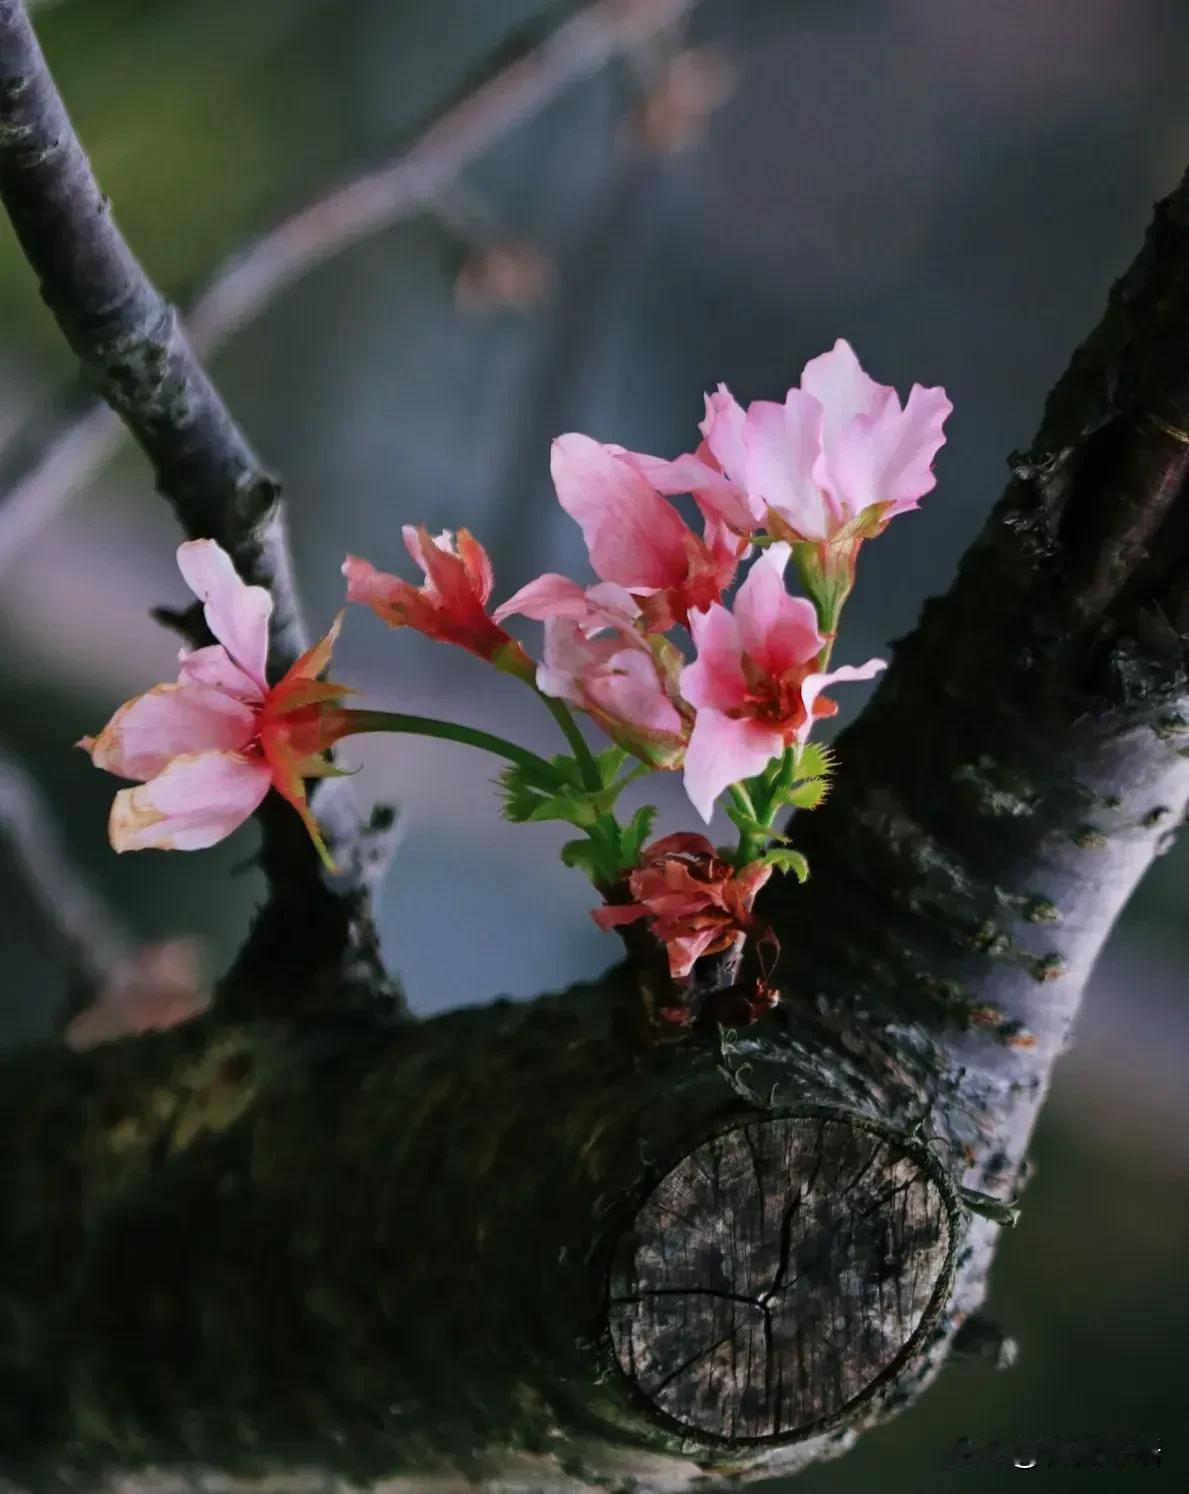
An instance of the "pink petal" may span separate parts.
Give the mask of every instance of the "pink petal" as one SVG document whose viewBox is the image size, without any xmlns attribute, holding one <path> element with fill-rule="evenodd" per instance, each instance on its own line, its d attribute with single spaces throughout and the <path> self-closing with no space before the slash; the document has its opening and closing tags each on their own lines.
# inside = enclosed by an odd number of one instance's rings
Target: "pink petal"
<svg viewBox="0 0 1189 1494">
<path fill-rule="evenodd" d="M 390 574 L 381 572 L 367 560 L 347 554 L 340 570 L 347 580 L 347 601 L 364 605 L 383 604 L 389 600 L 395 587 L 407 587 L 408 583 L 402 582 Z"/>
<path fill-rule="evenodd" d="M 418 526 L 406 523 L 402 528 L 402 538 L 408 552 L 420 569 L 428 574 L 429 567 L 422 544 Z M 448 532 L 444 532 L 435 542 L 442 548 L 441 541 Z"/>
<path fill-rule="evenodd" d="M 552 448 L 551 471 L 561 505 L 581 526 L 594 571 L 604 581 L 616 582 L 634 591 L 680 585 L 687 570 L 686 540 L 689 532 L 679 514 L 631 467 L 599 443 L 578 433 L 558 437 Z"/>
<path fill-rule="evenodd" d="M 744 437 L 747 450 L 749 491 L 760 500 L 761 509 L 772 507 L 798 535 L 808 540 L 825 540 L 838 525 L 841 512 L 815 478 L 815 465 L 821 450 L 823 410 L 816 399 L 798 389 L 789 390 L 784 406 L 768 401 L 754 401 L 748 409 Z"/>
<path fill-rule="evenodd" d="M 764 511 L 750 501 L 747 493 L 728 478 L 717 467 L 704 441 L 697 453 L 688 453 L 670 461 L 612 446 L 608 447 L 617 457 L 644 478 L 655 491 L 667 497 L 691 493 L 705 516 L 718 520 L 739 534 L 750 534 L 762 520 Z"/>
<path fill-rule="evenodd" d="M 780 732 L 748 718 L 734 719 L 717 710 L 704 708 L 698 711 L 684 761 L 684 786 L 693 806 L 706 822 L 710 822 L 715 801 L 728 786 L 762 772 L 773 758 L 784 751 L 784 742 Z"/>
<path fill-rule="evenodd" d="M 622 646 L 616 638 L 589 639 L 581 626 L 569 618 L 553 617 L 546 620 L 543 660 L 537 671 L 537 686 L 544 694 L 579 704 L 583 702 L 581 679 L 596 669 L 603 668 Z"/>
<path fill-rule="evenodd" d="M 651 656 L 638 650 L 625 649 L 610 657 L 604 670 L 587 682 L 587 693 L 592 703 L 609 716 L 646 735 L 680 737 L 683 729 L 682 718 L 664 691 Z"/>
<path fill-rule="evenodd" d="M 725 384 L 720 383 L 715 393 L 705 397 L 705 416 L 699 427 L 710 452 L 726 476 L 738 487 L 745 487 L 747 482 L 747 457 L 744 433 L 746 415 Z"/>
<path fill-rule="evenodd" d="M 830 488 L 851 516 L 875 504 L 889 504 L 889 515 L 915 507 L 918 499 L 936 485 L 931 463 L 945 440 L 942 428 L 953 407 L 942 389 L 914 385 L 904 410 L 890 400 L 881 411 L 871 416 L 858 416 L 844 427 L 826 454 L 825 470 Z"/>
<path fill-rule="evenodd" d="M 607 442 L 606 449 L 645 480 L 656 492 L 666 496 L 673 496 L 695 492 L 698 487 L 724 481 L 723 475 L 691 453 L 669 460 L 629 450 Z"/>
<path fill-rule="evenodd" d="M 886 668 L 886 660 L 872 659 L 861 666 L 841 666 L 832 672 L 808 674 L 801 685 L 801 695 L 806 713 L 805 721 L 797 733 L 798 740 L 803 742 L 809 735 L 814 724 L 814 703 L 825 688 L 836 682 L 849 682 L 869 680 Z"/>
<path fill-rule="evenodd" d="M 271 781 L 271 769 L 263 757 L 250 757 L 234 752 L 207 751 L 176 758 L 158 776 L 135 788 L 122 790 L 116 795 L 109 822 L 111 846 L 118 852 L 151 848 L 181 850 L 203 849 L 221 841 L 249 817 L 268 793 Z"/>
<path fill-rule="evenodd" d="M 557 573 L 546 573 L 525 585 L 504 603 L 495 609 L 493 616 L 494 622 L 501 623 L 511 616 L 522 615 L 541 622 L 552 616 L 576 619 L 583 617 L 588 607 L 585 590 L 575 581 Z"/>
<path fill-rule="evenodd" d="M 872 415 L 883 408 L 889 395 L 899 404 L 894 389 L 875 383 L 863 370 L 853 349 L 845 339 L 838 339 L 832 350 L 808 362 L 802 373 L 800 389 L 815 399 L 823 409 L 823 442 L 829 448 L 843 426 L 857 415 Z"/>
<path fill-rule="evenodd" d="M 746 698 L 747 685 L 742 666 L 742 651 L 737 622 L 721 604 L 713 603 L 706 611 L 690 613 L 690 630 L 698 653 L 695 661 L 685 666 L 681 674 L 680 687 L 683 697 L 694 706 L 722 711 L 741 708 Z"/>
<path fill-rule="evenodd" d="M 776 679 L 794 667 L 815 658 L 826 642 L 818 631 L 816 609 L 807 599 L 790 595 L 785 586 L 784 573 L 791 552 L 788 543 L 780 542 L 769 547 L 756 562 L 736 595 L 733 609 L 743 652 L 762 673 Z"/>
<path fill-rule="evenodd" d="M 264 697 L 258 685 L 236 665 L 222 645 L 217 644 L 191 651 L 183 651 L 180 655 L 179 683 L 217 690 L 245 703 L 259 705 Z"/>
<path fill-rule="evenodd" d="M 719 939 L 722 931 L 716 927 L 689 934 L 678 935 L 666 941 L 670 974 L 673 979 L 679 981 L 689 976 L 693 966 L 709 946 Z"/>
<path fill-rule="evenodd" d="M 123 777 L 143 780 L 157 776 L 173 758 L 214 749 L 236 749 L 245 746 L 255 734 L 257 717 L 255 710 L 221 691 L 186 683 L 159 686 L 123 705 L 89 747 L 93 764 Z"/>
<path fill-rule="evenodd" d="M 604 582 L 585 589 L 570 579 L 555 573 L 547 573 L 524 586 L 492 614 L 499 624 L 509 616 L 517 614 L 543 621 L 551 617 L 567 618 L 581 623 L 587 634 L 605 628 L 631 629 L 641 610 L 628 591 L 615 583 Z"/>
<path fill-rule="evenodd" d="M 177 551 L 178 564 L 186 584 L 203 603 L 206 622 L 214 636 L 227 650 L 233 661 L 263 692 L 267 690 L 266 669 L 269 637 L 268 628 L 273 605 L 271 596 L 263 587 L 247 585 L 239 576 L 226 552 L 211 539 L 184 542 Z"/>
</svg>

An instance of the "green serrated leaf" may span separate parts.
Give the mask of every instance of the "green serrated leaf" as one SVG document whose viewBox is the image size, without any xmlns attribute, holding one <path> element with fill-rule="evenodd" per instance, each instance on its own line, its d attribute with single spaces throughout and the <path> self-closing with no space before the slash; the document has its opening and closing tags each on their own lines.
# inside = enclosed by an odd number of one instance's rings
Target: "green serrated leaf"
<svg viewBox="0 0 1189 1494">
<path fill-rule="evenodd" d="M 835 760 L 834 755 L 829 748 L 823 745 L 811 742 L 803 745 L 798 752 L 793 781 L 818 778 L 827 778 L 834 772 Z"/>
<path fill-rule="evenodd" d="M 657 811 L 656 806 L 646 805 L 637 811 L 621 834 L 622 864 L 624 868 L 631 867 L 637 863 L 642 847 L 651 834 Z"/>
<path fill-rule="evenodd" d="M 531 822 L 541 822 L 555 820 L 571 823 L 581 828 L 586 828 L 593 825 L 600 811 L 591 797 L 562 793 L 539 800 L 527 818 Z"/>
<path fill-rule="evenodd" d="M 550 759 L 550 764 L 557 776 L 557 785 L 565 785 L 580 789 L 584 787 L 584 782 L 580 765 L 575 758 L 565 754 L 558 754 Z"/>
<path fill-rule="evenodd" d="M 564 865 L 582 871 L 593 880 L 598 880 L 601 872 L 601 863 L 598 850 L 589 840 L 577 839 L 565 843 L 561 849 L 561 858 Z"/>
<path fill-rule="evenodd" d="M 783 802 L 797 809 L 810 810 L 817 808 L 825 799 L 829 790 L 828 780 L 822 778 L 812 778 L 791 787 L 784 796 Z"/>
<path fill-rule="evenodd" d="M 791 849 L 783 848 L 769 851 L 760 858 L 761 864 L 774 867 L 783 873 L 792 873 L 802 885 L 809 878 L 809 864 L 804 854 Z"/>
<path fill-rule="evenodd" d="M 597 755 L 595 759 L 602 783 L 606 786 L 610 786 L 629 755 L 623 748 L 617 745 L 613 745 Z"/>
</svg>

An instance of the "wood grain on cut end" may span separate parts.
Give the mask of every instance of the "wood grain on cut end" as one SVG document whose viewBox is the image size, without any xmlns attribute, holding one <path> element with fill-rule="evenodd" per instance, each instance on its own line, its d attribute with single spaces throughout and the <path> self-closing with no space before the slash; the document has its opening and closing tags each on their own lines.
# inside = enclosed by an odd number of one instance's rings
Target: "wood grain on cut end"
<svg viewBox="0 0 1189 1494">
<path fill-rule="evenodd" d="M 750 1122 L 708 1140 L 678 1163 L 649 1196 L 617 1248 L 609 1285 L 609 1328 L 619 1366 L 654 1409 L 699 1437 L 736 1443 L 787 1440 L 820 1428 L 888 1378 L 909 1355 L 930 1311 L 946 1293 L 954 1242 L 952 1201 L 936 1166 L 916 1145 L 858 1121 L 820 1116 L 787 1116 Z"/>
</svg>

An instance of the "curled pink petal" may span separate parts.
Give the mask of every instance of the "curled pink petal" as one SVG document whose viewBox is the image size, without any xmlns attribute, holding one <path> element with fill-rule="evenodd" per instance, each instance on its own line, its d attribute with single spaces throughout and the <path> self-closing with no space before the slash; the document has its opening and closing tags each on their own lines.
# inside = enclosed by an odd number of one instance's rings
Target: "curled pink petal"
<svg viewBox="0 0 1189 1494">
<path fill-rule="evenodd" d="M 219 691 L 246 704 L 259 706 L 265 698 L 256 682 L 236 665 L 222 645 L 216 644 L 190 651 L 180 653 L 179 684 L 199 686 Z"/>
<path fill-rule="evenodd" d="M 874 658 L 859 666 L 841 666 L 830 672 L 808 674 L 801 684 L 801 696 L 806 712 L 805 719 L 797 733 L 798 740 L 805 741 L 816 717 L 827 713 L 820 710 L 824 702 L 820 699 L 822 690 L 835 683 L 863 681 L 871 679 L 887 667 L 886 661 Z M 827 714 L 833 714 L 833 706 Z"/>
<path fill-rule="evenodd" d="M 547 573 L 523 587 L 493 613 L 494 620 L 500 624 L 509 616 L 519 614 L 542 622 L 551 618 L 564 618 L 581 623 L 587 634 L 606 628 L 631 630 L 641 610 L 629 591 L 615 583 L 603 582 L 585 589 L 571 579 L 555 573 Z"/>
<path fill-rule="evenodd" d="M 520 615 L 540 621 L 552 616 L 578 618 L 584 616 L 588 607 L 585 590 L 574 580 L 556 573 L 546 573 L 525 585 L 492 612 L 493 620 L 502 624 L 509 616 Z"/>
<path fill-rule="evenodd" d="M 246 585 L 237 573 L 229 555 L 212 539 L 184 542 L 177 551 L 178 564 L 186 584 L 202 602 L 207 623 L 214 636 L 226 649 L 232 660 L 263 692 L 267 689 L 266 671 L 272 598 L 263 587 Z"/>
<path fill-rule="evenodd" d="M 256 712 L 248 705 L 216 689 L 193 684 L 160 685 L 122 705 L 96 739 L 83 739 L 95 766 L 127 778 L 144 780 L 156 776 L 177 755 L 216 749 L 237 749 L 247 744 L 255 734 Z"/>
<path fill-rule="evenodd" d="M 193 850 L 207 848 L 224 839 L 253 813 L 269 790 L 272 777 L 270 765 L 263 756 L 221 751 L 205 751 L 177 757 L 159 774 L 147 782 L 117 793 L 108 823 L 112 847 L 118 852 L 146 849 Z"/>
<path fill-rule="evenodd" d="M 744 431 L 746 418 L 745 413 L 726 386 L 720 383 L 716 392 L 705 397 L 705 415 L 700 427 L 706 446 L 721 470 L 732 483 L 742 487 L 747 483 L 748 461 Z"/>
</svg>

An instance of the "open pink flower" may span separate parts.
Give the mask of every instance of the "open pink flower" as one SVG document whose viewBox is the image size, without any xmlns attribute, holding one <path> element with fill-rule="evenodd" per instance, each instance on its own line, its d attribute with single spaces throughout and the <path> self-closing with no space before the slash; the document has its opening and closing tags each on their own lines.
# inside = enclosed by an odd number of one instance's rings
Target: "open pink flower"
<svg viewBox="0 0 1189 1494">
<path fill-rule="evenodd" d="M 715 799 L 730 785 L 760 773 L 785 747 L 805 740 L 815 719 L 833 714 L 838 707 L 820 694 L 832 682 L 870 678 L 885 666 L 876 658 L 859 667 L 844 666 L 826 674 L 812 667 L 825 644 L 811 602 L 788 595 L 782 577 L 791 551 L 787 543 L 775 543 L 760 557 L 736 595 L 733 614 L 719 603 L 691 616 L 691 629 L 699 655 L 681 673 L 681 693 L 697 710 L 685 761 L 685 788 L 696 810 L 709 823 Z"/>
<path fill-rule="evenodd" d="M 751 912 L 756 896 L 771 876 L 771 868 L 755 862 L 739 870 L 729 865 L 702 835 L 678 833 L 660 839 L 644 850 L 640 866 L 629 875 L 630 902 L 623 905 L 607 904 L 592 911 L 593 920 L 605 930 L 648 918 L 650 932 L 667 947 L 670 972 L 675 981 L 685 979 L 699 957 L 728 950 L 756 926 Z"/>
<path fill-rule="evenodd" d="M 507 671 L 531 679 L 533 665 L 518 643 L 486 613 L 493 584 L 493 574 L 488 554 L 468 530 L 446 531 L 434 539 L 424 527 L 404 526 L 402 532 L 406 547 L 426 578 L 421 588 L 378 569 L 365 560 L 349 555 L 341 568 L 348 581 L 347 601 L 367 605 L 392 628 L 408 626 L 434 639 L 460 646 Z"/>
<path fill-rule="evenodd" d="M 177 560 L 186 583 L 203 603 L 207 624 L 218 643 L 182 655 L 178 682 L 159 685 L 122 706 L 98 736 L 80 741 L 96 766 L 141 783 L 116 794 L 109 821 L 109 837 L 116 852 L 149 848 L 191 850 L 211 846 L 226 837 L 253 813 L 272 786 L 296 808 L 325 861 L 330 859 L 307 803 L 304 779 L 333 773 L 321 754 L 350 729 L 350 713 L 337 708 L 346 688 L 317 679 L 328 664 L 338 625 L 295 663 L 280 682 L 270 688 L 265 673 L 272 599 L 264 588 L 244 584 L 228 556 L 213 540 L 198 540 L 180 545 Z"/>
<path fill-rule="evenodd" d="M 606 446 L 580 434 L 567 434 L 554 441 L 550 468 L 561 505 L 581 526 L 594 572 L 604 581 L 623 587 L 639 603 L 646 627 L 660 632 L 687 621 L 690 611 L 703 608 L 719 598 L 732 581 L 744 547 L 718 519 L 708 520 L 701 539 L 690 530 L 675 508 L 661 496 L 622 449 Z"/>
<path fill-rule="evenodd" d="M 661 493 L 691 492 L 705 514 L 744 536 L 761 526 L 794 541 L 830 542 L 861 519 L 864 538 L 879 533 L 894 515 L 912 509 L 935 484 L 932 463 L 945 438 L 941 430 L 953 407 L 942 389 L 914 385 L 904 406 L 893 388 L 875 383 L 863 370 L 850 344 L 839 338 L 833 349 L 806 364 L 799 388 L 790 389 L 783 403 L 755 400 L 744 411 L 724 385 L 707 398 L 699 449 L 672 462 L 629 452 L 622 456 Z"/>
</svg>

